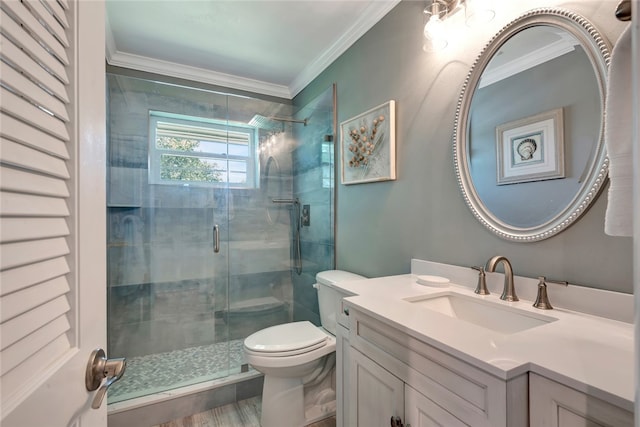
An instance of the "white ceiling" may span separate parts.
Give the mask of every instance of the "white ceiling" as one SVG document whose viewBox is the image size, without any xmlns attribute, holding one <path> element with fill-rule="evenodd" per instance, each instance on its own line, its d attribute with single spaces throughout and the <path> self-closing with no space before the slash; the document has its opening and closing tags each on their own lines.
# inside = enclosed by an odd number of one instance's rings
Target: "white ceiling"
<svg viewBox="0 0 640 427">
<path fill-rule="evenodd" d="M 107 0 L 107 60 L 109 64 L 219 85 L 232 88 L 291 99 L 396 5 L 401 0 L 288 0 Z"/>
</svg>

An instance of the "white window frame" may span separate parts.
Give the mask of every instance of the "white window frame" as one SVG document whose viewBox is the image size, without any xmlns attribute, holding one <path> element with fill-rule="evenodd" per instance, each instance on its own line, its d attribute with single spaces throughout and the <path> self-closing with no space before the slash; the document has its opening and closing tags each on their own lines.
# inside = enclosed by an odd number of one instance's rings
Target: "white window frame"
<svg viewBox="0 0 640 427">
<path fill-rule="evenodd" d="M 149 115 L 149 142 L 148 146 L 149 170 L 149 184 L 155 184 L 206 187 L 253 188 L 257 187 L 256 179 L 258 166 L 257 162 L 256 145 L 257 132 L 255 128 L 247 124 L 239 122 L 231 122 L 150 110 Z M 226 153 L 217 154 L 202 152 L 195 152 L 191 153 L 178 150 L 159 149 L 156 145 L 157 129 L 157 122 L 172 123 L 218 130 L 229 134 L 235 132 L 249 134 L 248 143 L 248 156 L 231 155 Z M 171 180 L 161 178 L 161 158 L 162 154 L 177 155 L 181 156 L 186 155 L 206 159 L 211 159 L 225 163 L 231 161 L 246 161 L 246 183 L 229 183 L 228 179 L 218 182 Z M 228 147 L 230 140 L 216 142 L 226 143 Z M 227 173 L 229 172 L 227 163 Z"/>
</svg>

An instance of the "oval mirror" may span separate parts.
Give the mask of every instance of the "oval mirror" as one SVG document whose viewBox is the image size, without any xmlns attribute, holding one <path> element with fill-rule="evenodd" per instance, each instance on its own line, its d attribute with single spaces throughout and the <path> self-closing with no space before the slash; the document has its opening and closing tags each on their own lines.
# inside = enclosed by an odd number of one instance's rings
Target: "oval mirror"
<svg viewBox="0 0 640 427">
<path fill-rule="evenodd" d="M 281 198 L 282 188 L 282 182 L 279 163 L 273 156 L 270 156 L 267 161 L 265 166 L 262 184 L 263 188 L 263 193 L 266 198 L 266 208 L 267 220 L 270 224 L 274 224 L 279 220 L 280 210 L 273 203 L 271 200 Z"/>
<path fill-rule="evenodd" d="M 608 164 L 603 141 L 603 127 L 605 84 L 610 55 L 610 45 L 587 20 L 571 12 L 557 9 L 538 9 L 529 12 L 508 24 L 488 43 L 475 62 L 464 84 L 458 103 L 454 134 L 454 160 L 458 182 L 466 202 L 476 218 L 485 226 L 500 237 L 514 241 L 538 241 L 559 233 L 578 219 L 595 199 L 607 176 Z"/>
</svg>

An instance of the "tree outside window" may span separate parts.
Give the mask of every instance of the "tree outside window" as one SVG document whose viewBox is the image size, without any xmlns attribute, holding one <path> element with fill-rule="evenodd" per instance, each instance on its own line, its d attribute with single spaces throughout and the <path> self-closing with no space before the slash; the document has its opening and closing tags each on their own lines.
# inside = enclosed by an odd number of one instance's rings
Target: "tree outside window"
<svg viewBox="0 0 640 427">
<path fill-rule="evenodd" d="M 193 156 L 181 155 L 166 155 L 161 155 L 160 169 L 160 179 L 165 180 L 190 181 L 213 182 L 222 182 L 222 174 L 218 164 L 213 160 Z M 164 136 L 157 138 L 157 147 L 163 149 L 190 152 L 195 152 L 196 147 L 199 145 L 199 141 L 194 140 L 173 138 Z"/>
</svg>

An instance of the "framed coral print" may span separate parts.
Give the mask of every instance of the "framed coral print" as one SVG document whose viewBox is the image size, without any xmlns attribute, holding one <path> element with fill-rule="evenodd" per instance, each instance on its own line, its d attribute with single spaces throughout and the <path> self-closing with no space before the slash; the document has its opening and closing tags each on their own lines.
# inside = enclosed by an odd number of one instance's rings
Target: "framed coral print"
<svg viewBox="0 0 640 427">
<path fill-rule="evenodd" d="M 497 185 L 511 184 L 561 178 L 565 178 L 564 163 L 564 137 L 563 114 L 562 109 L 559 108 L 497 126 L 496 130 L 497 148 Z"/>
<path fill-rule="evenodd" d="M 391 100 L 383 104 L 358 115 L 341 123 L 341 171 L 342 183 L 346 185 L 391 180 L 396 180 L 395 149 L 395 101 Z"/>
</svg>

